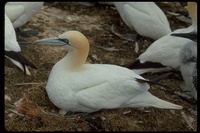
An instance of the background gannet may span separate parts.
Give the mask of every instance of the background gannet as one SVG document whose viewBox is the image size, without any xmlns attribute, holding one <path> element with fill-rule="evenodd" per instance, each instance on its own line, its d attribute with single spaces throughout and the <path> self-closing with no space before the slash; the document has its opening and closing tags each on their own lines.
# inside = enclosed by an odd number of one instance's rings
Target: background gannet
<svg viewBox="0 0 200 133">
<path fill-rule="evenodd" d="M 152 43 L 147 49 L 147 50 L 138 57 L 137 60 L 132 63 L 128 68 L 133 69 L 136 73 L 141 74 L 148 72 L 156 72 L 166 70 L 171 70 L 171 68 L 179 70 L 180 65 L 179 56 L 180 49 L 186 44 L 189 43 L 193 42 L 192 41 L 186 38 L 181 38 L 169 36 L 173 33 L 186 33 L 190 32 L 197 31 L 197 7 L 196 2 L 187 2 L 188 6 L 187 9 L 192 20 L 192 25 L 187 28 L 179 29 L 176 30 L 171 33 L 166 35 Z M 153 64 L 156 63 L 156 68 Z M 150 64 L 150 65 L 147 64 L 151 63 Z"/>
<path fill-rule="evenodd" d="M 33 16 L 40 10 L 43 5 L 44 2 L 7 2 L 5 6 L 5 12 L 7 16 L 8 16 L 12 23 L 14 28 L 15 28 L 19 27 L 23 25 Z"/>
<path fill-rule="evenodd" d="M 17 66 L 23 71 L 24 71 L 25 74 L 30 75 L 31 75 L 31 74 L 28 69 L 27 66 L 29 66 L 36 69 L 37 68 L 24 57 L 20 54 L 21 49 L 16 39 L 16 34 L 12 24 L 8 17 L 7 17 L 5 13 L 5 30 L 4 28 L 5 36 L 5 43 L 4 41 L 5 49 L 5 57 L 7 57 L 9 59 Z"/>
<path fill-rule="evenodd" d="M 94 112 L 103 109 L 110 109 L 124 107 L 147 107 L 151 106 L 159 108 L 170 109 L 182 109 L 182 106 L 177 105 L 160 99 L 152 95 L 148 90 L 150 88 L 149 84 L 137 82 L 135 79 L 145 79 L 131 70 L 116 65 L 102 64 L 84 64 L 87 58 L 89 51 L 89 43 L 86 37 L 81 33 L 77 31 L 68 31 L 54 38 L 44 39 L 35 41 L 34 44 L 41 44 L 60 45 L 66 47 L 68 51 L 68 54 L 54 65 L 50 73 L 46 87 L 47 94 L 53 104 L 60 108 L 64 110 L 69 110 L 75 112 Z"/>
<path fill-rule="evenodd" d="M 152 38 L 152 39 L 156 40 L 172 32 L 168 21 L 167 18 L 161 9 L 153 2 L 113 2 L 121 17 L 125 24 L 130 28 L 135 30 L 139 35 Z"/>
<path fill-rule="evenodd" d="M 192 40 L 194 41 L 187 44 L 186 44 L 181 48 L 179 56 L 180 64 L 180 68 L 181 74 L 184 80 L 185 84 L 185 85 L 181 87 L 183 91 L 187 91 L 187 92 L 190 96 L 196 100 L 197 100 L 197 36 L 196 32 L 191 32 L 193 33 L 175 33 L 171 35 L 174 36 L 187 38 Z"/>
</svg>

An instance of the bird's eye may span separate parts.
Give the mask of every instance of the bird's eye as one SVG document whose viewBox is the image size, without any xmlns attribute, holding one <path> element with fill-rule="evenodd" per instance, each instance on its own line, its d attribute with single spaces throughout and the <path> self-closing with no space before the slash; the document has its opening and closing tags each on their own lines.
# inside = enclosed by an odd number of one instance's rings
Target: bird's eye
<svg viewBox="0 0 200 133">
<path fill-rule="evenodd" d="M 62 39 L 57 36 L 59 40 L 68 44 L 69 44 L 69 40 L 67 39 Z"/>
</svg>

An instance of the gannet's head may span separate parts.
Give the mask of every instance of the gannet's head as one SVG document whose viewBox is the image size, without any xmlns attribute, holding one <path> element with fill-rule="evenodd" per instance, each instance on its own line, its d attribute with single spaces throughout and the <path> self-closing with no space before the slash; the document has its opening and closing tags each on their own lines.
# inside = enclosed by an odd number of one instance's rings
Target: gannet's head
<svg viewBox="0 0 200 133">
<path fill-rule="evenodd" d="M 84 64 L 87 58 L 89 51 L 89 46 L 88 39 L 81 33 L 77 31 L 68 31 L 62 34 L 57 37 L 45 39 L 38 40 L 33 43 L 36 44 L 42 44 L 55 45 L 59 45 L 64 47 L 68 50 L 69 56 L 65 59 L 70 59 L 70 64 L 68 61 L 68 68 L 73 69 L 77 68 Z"/>
<path fill-rule="evenodd" d="M 83 51 L 89 51 L 89 44 L 88 40 L 83 34 L 78 31 L 68 31 L 62 34 L 57 37 L 44 39 L 38 40 L 32 43 L 37 44 L 42 44 L 55 45 L 62 46 L 66 47 L 68 51 L 78 50 Z"/>
<path fill-rule="evenodd" d="M 190 16 L 192 20 L 192 23 L 195 24 L 197 23 L 197 3 L 195 2 L 187 2 L 187 9 Z"/>
</svg>

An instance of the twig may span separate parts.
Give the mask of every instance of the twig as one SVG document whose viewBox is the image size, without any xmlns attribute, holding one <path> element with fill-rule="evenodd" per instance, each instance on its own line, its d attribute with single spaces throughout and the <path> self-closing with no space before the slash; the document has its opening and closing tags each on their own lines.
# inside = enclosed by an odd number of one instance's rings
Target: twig
<svg viewBox="0 0 200 133">
<path fill-rule="evenodd" d="M 97 127 L 93 125 L 90 121 L 86 120 L 84 120 L 78 119 L 83 122 L 87 122 L 89 125 L 90 126 L 96 130 L 97 131 L 99 131 Z"/>
<path fill-rule="evenodd" d="M 41 110 L 42 112 L 49 115 L 55 116 L 60 118 L 60 116 L 56 114 L 49 112 L 47 112 L 42 109 Z"/>
<path fill-rule="evenodd" d="M 44 111 L 43 107 L 42 109 L 36 102 L 36 105 L 42 112 L 43 113 L 50 115 L 55 116 L 60 118 L 60 116 L 56 114 L 49 112 Z"/>
<path fill-rule="evenodd" d="M 182 116 L 188 126 L 194 131 L 196 131 L 193 126 L 191 121 L 191 117 L 186 116 L 184 112 L 182 110 L 181 112 Z"/>
<path fill-rule="evenodd" d="M 5 103 L 6 106 L 14 108 L 17 106 Z"/>
<path fill-rule="evenodd" d="M 21 83 L 15 84 L 15 86 L 28 85 L 35 85 L 46 84 L 46 82 L 42 83 Z"/>
<path fill-rule="evenodd" d="M 125 37 L 115 31 L 114 30 L 114 25 L 112 25 L 111 28 L 112 33 L 119 37 L 119 38 L 133 42 L 136 41 L 130 38 Z"/>
<path fill-rule="evenodd" d="M 116 49 L 113 47 L 108 48 L 107 46 L 107 48 L 105 47 L 98 46 L 96 45 L 91 45 L 97 48 L 104 49 L 104 50 L 113 52 L 114 51 L 121 51 L 119 50 L 124 51 L 126 50 L 124 49 Z"/>
<path fill-rule="evenodd" d="M 156 82 L 160 81 L 160 80 L 165 78 L 168 77 L 174 73 L 170 72 L 167 72 L 169 73 L 165 73 L 163 74 L 152 78 L 152 77 L 147 79 L 151 80 L 150 81 Z"/>
<path fill-rule="evenodd" d="M 9 109 L 10 111 L 20 116 L 24 117 L 25 115 L 22 114 L 17 112 L 16 110 Z"/>
</svg>

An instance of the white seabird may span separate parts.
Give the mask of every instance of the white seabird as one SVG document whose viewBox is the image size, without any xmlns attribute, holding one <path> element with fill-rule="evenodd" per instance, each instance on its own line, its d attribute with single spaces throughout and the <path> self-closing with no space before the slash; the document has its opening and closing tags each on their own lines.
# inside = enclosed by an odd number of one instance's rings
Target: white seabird
<svg viewBox="0 0 200 133">
<path fill-rule="evenodd" d="M 190 96 L 196 100 L 197 100 L 197 34 L 194 32 L 190 33 L 176 33 L 171 35 L 174 36 L 187 38 L 192 40 L 193 41 L 189 43 L 184 45 L 181 49 L 179 55 L 180 64 L 180 68 L 181 74 L 185 83 L 185 85 L 181 87 L 184 90 L 182 91 L 187 91 L 187 92 Z"/>
<path fill-rule="evenodd" d="M 187 9 L 192 20 L 192 25 L 187 28 L 179 29 L 178 29 L 167 35 L 157 40 L 150 45 L 145 52 L 140 55 L 135 62 L 132 63 L 128 68 L 132 69 L 138 74 L 143 74 L 149 72 L 157 72 L 167 70 L 173 70 L 171 69 L 179 70 L 180 66 L 179 55 L 180 50 L 185 44 L 189 43 L 193 42 L 192 41 L 186 38 L 184 38 L 172 37 L 171 34 L 176 33 L 187 33 L 195 31 L 197 31 L 197 7 L 196 2 L 188 2 L 188 6 Z"/>
<path fill-rule="evenodd" d="M 121 17 L 125 24 L 130 28 L 135 30 L 139 35 L 151 38 L 155 40 L 156 40 L 172 32 L 168 21 L 167 18 L 161 9 L 153 2 L 113 2 Z"/>
<path fill-rule="evenodd" d="M 75 112 L 93 112 L 98 111 L 102 109 L 111 109 L 125 107 L 148 107 L 150 106 L 159 108 L 170 109 L 182 109 L 182 106 L 177 105 L 160 99 L 152 95 L 148 90 L 150 88 L 149 84 L 136 81 L 136 79 L 145 79 L 131 70 L 119 66 L 107 64 L 84 64 L 87 58 L 89 53 L 89 43 L 86 37 L 81 33 L 77 31 L 68 31 L 54 38 L 44 39 L 35 41 L 34 44 L 41 44 L 60 45 L 66 47 L 68 51 L 67 55 L 55 64 L 52 69 L 48 78 L 46 89 L 49 98 L 54 105 L 63 110 L 69 110 Z"/>
<path fill-rule="evenodd" d="M 5 6 L 5 12 L 7 16 L 8 16 L 12 23 L 15 29 L 16 28 L 17 28 L 23 25 L 28 21 L 29 21 L 31 17 L 32 17 L 40 10 L 43 5 L 44 2 L 7 2 Z"/>
<path fill-rule="evenodd" d="M 29 66 L 36 69 L 37 68 L 24 57 L 20 54 L 21 50 L 21 49 L 16 39 L 16 34 L 12 24 L 10 20 L 6 15 L 5 13 L 5 30 L 4 28 L 5 36 L 5 43 L 4 41 L 5 49 L 5 57 L 12 61 L 13 63 L 23 71 L 24 71 L 25 74 L 30 75 L 31 75 L 31 74 L 28 69 L 27 66 Z"/>
</svg>

